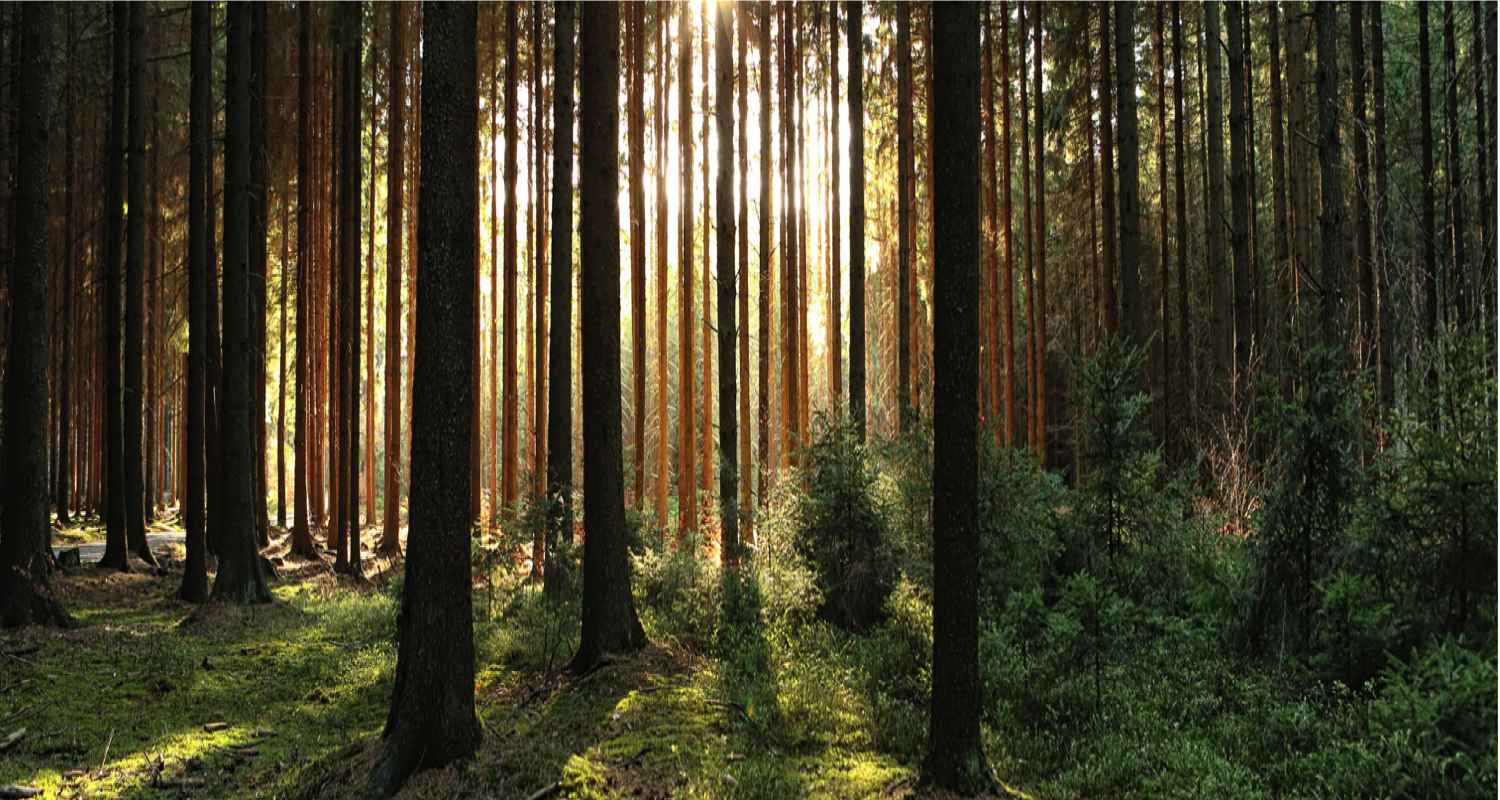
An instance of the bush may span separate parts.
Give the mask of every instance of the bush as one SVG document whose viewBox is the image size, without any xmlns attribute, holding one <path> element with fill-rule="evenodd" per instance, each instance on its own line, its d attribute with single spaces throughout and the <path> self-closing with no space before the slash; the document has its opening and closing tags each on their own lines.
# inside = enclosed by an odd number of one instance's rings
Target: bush
<svg viewBox="0 0 1500 800">
<path fill-rule="evenodd" d="M 851 424 L 820 419 L 818 435 L 803 454 L 805 469 L 800 475 L 789 475 L 784 480 L 803 482 L 794 524 L 796 549 L 811 567 L 822 602 L 821 615 L 837 626 L 851 630 L 864 630 L 879 620 L 896 578 L 898 564 L 888 544 L 887 511 L 875 496 L 875 474 Z"/>
</svg>

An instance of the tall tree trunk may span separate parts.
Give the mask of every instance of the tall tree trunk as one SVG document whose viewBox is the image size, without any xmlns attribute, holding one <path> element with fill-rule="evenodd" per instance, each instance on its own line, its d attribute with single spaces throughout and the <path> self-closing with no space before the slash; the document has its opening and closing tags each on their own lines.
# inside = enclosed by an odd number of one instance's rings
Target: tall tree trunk
<svg viewBox="0 0 1500 800">
<path fill-rule="evenodd" d="M 1223 253 L 1224 225 L 1223 201 L 1224 193 L 1222 72 L 1219 53 L 1220 45 L 1219 1 L 1209 0 L 1204 6 L 1204 35 L 1206 39 L 1207 121 L 1208 194 L 1206 208 L 1206 224 L 1208 247 L 1208 273 L 1212 288 L 1213 331 L 1211 337 L 1216 367 L 1212 380 L 1216 388 L 1217 410 L 1222 413 L 1228 410 L 1228 403 L 1232 398 L 1229 370 L 1234 361 L 1233 344 L 1233 313 L 1230 297 L 1232 283 L 1230 272 L 1225 269 Z"/>
<path fill-rule="evenodd" d="M 939 786 L 964 793 L 986 787 L 989 779 L 980 741 L 977 588 L 978 543 L 976 505 L 978 453 L 977 440 L 977 322 L 979 247 L 979 101 L 978 76 L 979 46 L 977 5 L 945 4 L 934 7 L 933 117 L 934 155 L 934 306 L 943 310 L 934 320 L 934 395 L 933 550 L 936 570 L 945 577 L 935 585 L 933 616 L 934 641 L 929 746 L 922 772 Z"/>
<path fill-rule="evenodd" d="M 1017 43 L 1019 55 L 1021 140 L 1020 144 L 1021 158 L 1024 250 L 1022 269 L 1023 285 L 1026 296 L 1026 363 L 1027 387 L 1025 447 L 1034 454 L 1037 450 L 1036 431 L 1037 398 L 1036 299 L 1034 278 L 1035 236 L 1033 199 L 1032 138 L 1028 80 L 1027 82 L 1029 60 L 1027 7 L 1023 2 L 1017 5 Z"/>
<path fill-rule="evenodd" d="M 1349 8 L 1349 34 L 1353 99 L 1352 138 L 1355 161 L 1355 189 L 1354 193 L 1355 237 L 1358 283 L 1358 339 L 1356 364 L 1362 370 L 1374 369 L 1376 365 L 1376 325 L 1374 308 L 1376 299 L 1372 258 L 1372 236 L 1369 194 L 1373 189 L 1370 172 L 1368 128 L 1366 122 L 1366 68 L 1364 42 L 1363 3 L 1350 3 Z"/>
<path fill-rule="evenodd" d="M 850 412 L 861 442 L 866 436 L 866 361 L 865 234 L 865 188 L 863 71 L 863 29 L 862 4 L 855 0 L 847 3 L 848 49 L 848 113 L 851 125 L 849 150 L 850 214 L 849 226 L 850 248 L 850 355 L 849 382 Z M 762 252 L 769 248 L 769 216 L 763 224 Z M 768 102 L 767 82 L 763 78 L 762 91 L 767 97 L 763 102 L 762 120 L 770 119 L 764 104 Z M 762 160 L 768 162 L 769 154 L 768 140 L 762 136 Z M 761 279 L 766 281 L 767 271 L 763 266 Z M 763 460 L 765 456 L 764 436 L 761 443 Z M 768 184 L 768 169 L 761 175 Z M 763 396 L 766 390 L 763 378 L 761 389 Z M 766 425 L 764 410 L 761 425 Z M 766 367 L 762 355 L 762 373 Z"/>
<path fill-rule="evenodd" d="M 488 458 L 490 515 L 486 523 L 492 524 L 499 519 L 500 497 L 500 444 L 504 404 L 499 393 L 500 355 L 499 347 L 500 260 L 499 188 L 492 179 L 489 184 L 490 214 L 489 239 L 490 272 L 489 357 L 489 387 L 490 409 L 488 416 L 482 413 L 483 399 L 479 398 L 481 417 L 488 423 L 490 434 L 487 440 L 481 433 L 480 440 L 485 455 L 481 457 L 481 464 Z M 489 136 L 490 170 L 500 170 L 498 113 L 500 84 L 498 50 L 501 39 L 499 30 L 500 6 L 490 6 L 490 65 Z M 477 295 L 483 317 L 483 292 Z M 539 562 L 533 558 L 533 572 L 541 567 Z M 478 195 L 482 209 L 484 192 L 482 188 Z M 481 334 L 479 350 L 483 351 L 483 338 Z M 507 319 L 513 309 L 507 308 Z"/>
<path fill-rule="evenodd" d="M 1345 259 L 1343 230 L 1344 214 L 1340 160 L 1337 43 L 1338 30 L 1336 8 L 1333 4 L 1321 4 L 1315 7 L 1314 17 L 1317 28 L 1317 69 L 1316 78 L 1319 113 L 1319 130 L 1318 145 L 1322 207 L 1320 218 L 1320 327 L 1323 344 L 1332 349 L 1340 344 L 1340 290 Z"/>
<path fill-rule="evenodd" d="M 584 511 L 585 540 L 580 642 L 569 668 L 578 675 L 590 671 L 611 655 L 636 651 L 647 643 L 631 595 L 623 489 L 620 410 L 618 165 L 619 23 L 617 4 L 589 4 L 582 7 L 580 45 L 580 162 L 581 302 L 584 411 L 583 415 L 585 480 Z"/>
<path fill-rule="evenodd" d="M 340 275 L 339 349 L 340 353 L 340 421 L 339 497 L 340 521 L 348 533 L 341 537 L 341 551 L 347 543 L 347 555 L 342 564 L 342 570 L 357 577 L 362 575 L 362 552 L 359 515 L 360 473 L 360 416 L 359 399 L 360 327 L 360 246 L 362 166 L 360 156 L 360 102 L 362 95 L 360 9 L 354 5 L 337 8 L 335 37 L 339 45 L 341 62 L 338 70 L 339 186 L 338 264 Z"/>
<path fill-rule="evenodd" d="M 1243 7 L 1237 2 L 1226 3 L 1227 14 L 1230 105 L 1231 196 L 1231 247 L 1233 259 L 1232 283 L 1233 291 L 1233 359 L 1231 408 L 1243 409 L 1248 401 L 1250 344 L 1250 250 L 1249 227 L 1251 188 L 1249 183 L 1246 124 L 1249 100 L 1246 96 L 1243 24 L 1240 17 Z"/>
<path fill-rule="evenodd" d="M 104 371 L 106 418 L 106 459 L 105 500 L 106 545 L 101 564 L 122 571 L 130 571 L 127 549 L 126 431 L 122 378 L 121 324 L 122 258 L 120 247 L 123 231 L 123 200 L 125 115 L 128 101 L 128 8 L 123 2 L 112 5 L 112 72 L 108 131 L 105 156 L 107 160 L 106 213 L 104 256 L 104 351 L 101 355 Z"/>
<path fill-rule="evenodd" d="M 1192 380 L 1193 361 L 1190 334 L 1190 311 L 1188 275 L 1188 241 L 1190 237 L 1190 225 L 1187 213 L 1186 179 L 1184 86 L 1185 74 L 1182 59 L 1182 37 L 1181 4 L 1172 4 L 1172 34 L 1174 129 L 1175 193 L 1178 234 L 1176 242 L 1178 322 L 1178 360 L 1177 364 L 1178 414 L 1170 428 L 1176 432 L 1177 452 L 1180 457 L 1185 451 L 1183 429 L 1191 427 L 1191 415 L 1196 406 Z"/>
<path fill-rule="evenodd" d="M 370 774 L 369 795 L 390 796 L 417 769 L 440 766 L 472 755 L 483 735 L 474 709 L 474 650 L 472 632 L 469 494 L 474 477 L 466 449 L 473 441 L 466 424 L 474 424 L 470 349 L 478 346 L 471 327 L 478 314 L 472 280 L 478 236 L 477 197 L 477 5 L 437 4 L 423 8 L 423 53 L 428 65 L 420 88 L 424 122 L 418 208 L 421 311 L 417 333 L 416 384 L 423 388 L 420 399 L 413 398 L 412 475 L 410 521 L 395 682 L 379 758 Z"/>
<path fill-rule="evenodd" d="M 288 271 L 287 240 L 290 232 L 288 214 L 290 203 L 283 188 L 281 200 L 281 224 L 280 228 L 281 256 L 278 267 L 279 279 L 279 323 L 277 389 L 277 426 L 276 449 L 277 473 L 277 526 L 286 529 L 286 474 L 285 451 L 286 432 L 285 425 L 285 405 L 287 381 L 286 365 L 287 333 L 286 316 Z"/>
<path fill-rule="evenodd" d="M 656 329 L 656 409 L 657 431 L 655 509 L 657 526 L 664 529 L 668 523 L 668 501 L 669 485 L 668 454 L 670 450 L 668 384 L 670 365 L 667 336 L 669 270 L 667 259 L 668 238 L 667 173 L 667 133 L 666 118 L 669 68 L 667 62 L 666 38 L 670 20 L 670 6 L 664 2 L 657 2 L 656 68 L 654 108 L 655 120 L 655 183 Z"/>
<path fill-rule="evenodd" d="M 1282 285 L 1287 283 L 1279 276 L 1285 276 L 1293 269 L 1291 240 L 1293 223 L 1288 201 L 1287 146 L 1285 139 L 1285 116 L 1282 84 L 1281 25 L 1278 2 L 1267 3 L 1266 37 L 1268 44 L 1268 69 L 1270 77 L 1271 131 L 1273 196 L 1273 230 L 1275 253 L 1273 280 Z M 1281 358 L 1286 350 L 1282 341 L 1290 336 L 1279 323 L 1271 327 L 1271 343 L 1273 358 Z M 1285 311 L 1292 307 L 1292 299 L 1287 292 L 1281 291 L 1276 303 L 1282 312 L 1277 315 L 1278 322 L 1286 318 Z"/>
<path fill-rule="evenodd" d="M 1099 102 L 1101 169 L 1101 204 L 1103 252 L 1101 281 L 1104 306 L 1102 311 L 1105 331 L 1113 334 L 1118 328 L 1118 306 L 1119 288 L 1116 282 L 1118 218 L 1116 214 L 1115 171 L 1114 101 L 1113 96 L 1115 90 L 1112 68 L 1110 10 L 1110 4 L 1100 4 L 1100 81 Z"/>
<path fill-rule="evenodd" d="M 1461 153 L 1458 111 L 1459 76 L 1453 5 L 1451 0 L 1444 0 L 1444 19 L 1447 161 L 1446 170 L 1448 182 L 1447 201 L 1449 218 L 1448 233 L 1451 254 L 1449 286 L 1446 293 L 1451 297 L 1458 329 L 1467 330 L 1472 314 L 1472 302 L 1466 250 L 1465 192 L 1462 172 L 1464 160 Z"/>
<path fill-rule="evenodd" d="M 211 224 L 207 209 L 211 101 L 212 59 L 211 7 L 206 4 L 191 6 L 189 149 L 188 222 L 188 326 L 189 330 L 186 410 L 186 490 L 183 495 L 186 559 L 179 597 L 189 603 L 207 600 L 205 521 L 205 432 L 207 352 L 211 344 L 207 312 L 209 285 L 208 229 Z M 303 338 L 298 336 L 299 358 L 303 347 Z"/>
<path fill-rule="evenodd" d="M 47 435 L 47 368 L 49 363 L 48 318 L 49 265 L 48 258 L 49 117 L 52 97 L 53 7 L 46 3 L 21 7 L 13 14 L 20 17 L 15 49 L 21 53 L 15 75 L 19 151 L 27 156 L 17 159 L 12 268 L 7 271 L 7 289 L 12 306 L 6 340 L 3 527 L 0 550 L 0 627 L 13 627 L 34 623 L 71 626 L 72 620 L 52 596 L 45 585 L 47 566 L 42 554 L 48 534 Z"/>
<path fill-rule="evenodd" d="M 1003 270 L 1001 276 L 1001 324 L 1003 328 L 1003 388 L 1005 430 L 1003 444 L 1014 447 L 1017 414 L 1015 400 L 1014 289 L 1014 241 L 1012 200 L 1013 194 L 1012 163 L 1010 54 L 1011 50 L 1009 28 L 1010 11 L 1008 3 L 1002 0 L 1001 7 L 1000 53 L 1001 113 L 1001 145 L 1004 152 L 1001 183 L 1004 187 L 1002 216 L 1004 236 Z"/>
<path fill-rule="evenodd" d="M 144 354 L 144 290 L 146 218 L 147 212 L 145 146 L 145 80 L 144 5 L 129 6 L 129 94 L 127 163 L 128 179 L 127 201 L 129 210 L 125 269 L 124 390 L 123 398 L 124 430 L 124 494 L 127 538 L 131 551 L 149 565 L 156 566 L 156 561 L 147 544 L 144 527 L 145 484 L 143 470 Z"/>
<path fill-rule="evenodd" d="M 828 290 L 831 311 L 828 323 L 830 366 L 830 406 L 837 415 L 843 408 L 842 299 L 842 262 L 841 217 L 842 195 L 840 153 L 842 146 L 840 118 L 838 111 L 839 79 L 837 65 L 838 37 L 838 13 L 836 0 L 831 0 L 829 7 L 829 49 L 825 67 L 829 82 L 829 117 L 831 124 L 830 224 L 829 237 L 831 251 L 830 260 L 830 280 Z"/>
<path fill-rule="evenodd" d="M 1472 20 L 1471 60 L 1476 64 L 1473 69 L 1474 81 L 1476 141 L 1479 145 L 1476 154 L 1476 177 L 1478 181 L 1479 252 L 1480 257 L 1476 274 L 1484 277 L 1476 293 L 1474 309 L 1477 318 L 1485 321 L 1485 329 L 1490 330 L 1489 320 L 1493 314 L 1494 285 L 1487 276 L 1495 274 L 1494 235 L 1495 215 L 1495 145 L 1492 136 L 1498 133 L 1490 117 L 1494 112 L 1493 104 L 1497 99 L 1489 89 L 1497 66 L 1486 41 L 1485 15 L 1496 13 L 1485 4 L 1471 4 Z"/>
<path fill-rule="evenodd" d="M 1393 365 L 1391 305 L 1388 258 L 1389 229 L 1387 211 L 1389 202 L 1388 183 L 1383 23 L 1381 6 L 1375 3 L 1370 9 L 1374 120 L 1375 228 L 1374 270 L 1377 289 L 1377 377 L 1382 413 L 1389 413 L 1394 406 L 1395 390 Z"/>
<path fill-rule="evenodd" d="M 718 392 L 720 437 L 719 484 L 722 565 L 733 568 L 739 559 L 738 518 L 738 455 L 736 355 L 736 306 L 735 245 L 736 234 L 734 176 L 735 127 L 733 78 L 735 72 L 733 47 L 734 33 L 733 10 L 725 4 L 715 4 L 715 117 L 717 138 L 716 225 L 717 298 L 716 311 L 719 357 Z"/>
<path fill-rule="evenodd" d="M 684 4 L 679 7 L 679 92 L 680 190 L 680 225 L 679 243 L 681 251 L 679 270 L 679 357 L 678 516 L 677 544 L 681 546 L 686 533 L 697 526 L 694 456 L 697 439 L 695 432 L 695 416 L 693 310 L 693 249 L 694 227 L 692 208 L 693 160 L 693 140 L 690 122 L 692 118 L 692 45 L 693 25 L 690 5 Z"/>
<path fill-rule="evenodd" d="M 161 440 L 157 433 L 157 389 L 160 379 L 157 369 L 159 314 L 161 303 L 159 264 L 160 238 L 159 175 L 158 168 L 159 140 L 158 117 L 158 94 L 153 92 L 151 111 L 151 139 L 149 155 L 149 183 L 146 213 L 146 248 L 145 277 L 147 296 L 145 316 L 145 376 L 143 385 L 145 437 L 143 441 L 145 466 L 143 485 L 143 507 L 144 523 L 154 523 L 159 483 L 156 476 L 158 461 L 157 455 Z M 153 75 L 153 84 L 158 84 Z"/>
<path fill-rule="evenodd" d="M 898 431 L 906 433 L 912 404 L 913 344 L 911 334 L 913 325 L 912 294 L 912 240 L 913 148 L 911 36 L 911 6 L 901 2 L 896 9 L 897 18 L 898 124 L 898 187 L 897 192 L 898 214 L 898 251 L 897 378 L 898 384 L 897 399 Z"/>
<path fill-rule="evenodd" d="M 517 54 L 517 4 L 505 5 L 506 22 L 506 61 L 504 106 L 505 146 L 503 184 L 504 197 L 503 224 L 505 229 L 503 276 L 504 305 L 502 371 L 502 383 L 504 416 L 501 453 L 502 463 L 501 503 L 504 508 L 513 507 L 517 494 L 516 458 L 519 403 L 516 378 L 517 352 L 516 308 L 517 258 L 516 224 L 517 218 L 516 181 L 517 177 L 517 85 L 518 71 Z"/>
<path fill-rule="evenodd" d="M 548 550 L 544 557 L 547 592 L 562 590 L 561 570 L 553 570 L 553 549 L 561 537 L 572 538 L 572 364 L 573 210 L 572 201 L 574 44 L 574 6 L 570 3 L 554 4 L 554 73 L 553 128 L 555 135 L 552 157 L 551 237 L 553 274 L 550 289 L 551 340 L 549 349 L 547 474 L 548 488 Z"/>
<path fill-rule="evenodd" d="M 394 555 L 400 552 L 399 529 L 400 466 L 402 443 L 401 410 L 401 304 L 405 125 L 404 121 L 406 72 L 401 5 L 391 5 L 388 160 L 387 175 L 387 268 L 385 346 L 385 460 L 384 479 L 385 507 L 379 551 L 382 555 Z"/>
<path fill-rule="evenodd" d="M 312 5 L 304 2 L 298 4 L 298 64 L 297 217 L 297 288 L 295 330 L 297 347 L 295 360 L 296 388 L 294 399 L 294 435 L 293 524 L 291 535 L 291 552 L 305 558 L 317 558 L 318 554 L 312 538 L 309 517 L 309 481 L 317 478 L 313 470 L 312 435 L 311 392 L 313 361 L 311 357 L 314 334 L 312 329 L 313 237 L 309 228 L 313 225 L 312 153 Z M 195 402 L 189 393 L 189 405 Z M 190 459 L 194 452 L 189 444 Z M 194 429 L 189 421 L 189 434 Z"/>
<path fill-rule="evenodd" d="M 370 173 L 368 188 L 368 219 L 365 290 L 365 339 L 364 410 L 365 422 L 364 445 L 364 491 L 366 503 L 365 524 L 373 527 L 376 523 L 375 465 L 375 423 L 377 404 L 375 362 L 375 298 L 376 266 L 375 262 L 376 142 L 378 127 L 376 102 L 377 96 L 375 38 L 372 34 L 372 43 L 368 60 L 370 89 L 369 116 L 369 157 Z"/>
<path fill-rule="evenodd" d="M 72 472 L 75 464 L 71 442 L 74 432 L 72 421 L 75 413 L 72 384 L 80 380 L 82 371 L 75 367 L 72 350 L 75 324 L 74 301 L 77 247 L 75 243 L 75 131 L 75 84 L 74 63 L 77 47 L 77 36 L 74 8 L 65 6 L 67 67 L 64 77 L 65 116 L 64 171 L 64 212 L 62 289 L 61 354 L 59 362 L 58 439 L 60 445 L 56 450 L 55 457 L 59 477 L 53 499 L 59 525 L 65 528 L 72 526 L 71 512 L 75 483 Z"/>
<path fill-rule="evenodd" d="M 750 380 L 750 277 L 748 209 L 748 113 L 749 77 L 746 65 L 746 54 L 750 21 L 748 5 L 735 4 L 735 18 L 738 61 L 736 72 L 738 93 L 737 153 L 738 157 L 738 256 L 737 265 L 738 339 L 736 344 L 739 368 L 737 381 L 738 403 L 736 422 L 739 435 L 737 446 L 740 459 L 736 473 L 738 489 L 739 516 L 745 526 L 742 535 L 747 542 L 754 542 L 754 522 L 752 494 L 754 454 L 751 443 Z"/>
<path fill-rule="evenodd" d="M 267 377 L 266 340 L 267 274 L 267 170 L 265 140 L 265 105 L 266 3 L 254 6 L 251 19 L 250 94 L 250 257 L 249 266 L 250 316 L 252 462 L 251 481 L 253 518 L 257 547 L 269 545 L 269 524 L 266 500 L 267 463 L 266 454 L 266 389 Z"/>
<path fill-rule="evenodd" d="M 710 27 L 706 8 L 699 6 L 699 20 L 702 33 L 700 38 L 701 134 L 702 206 L 703 222 L 700 317 L 702 364 L 699 431 L 698 489 L 711 503 L 714 428 L 713 413 L 713 349 L 711 331 L 711 313 L 710 282 L 712 271 L 710 258 L 712 233 L 714 225 L 711 206 L 709 165 L 712 159 L 709 149 L 710 110 L 709 47 Z"/>
<path fill-rule="evenodd" d="M 758 352 L 758 372 L 757 445 L 760 458 L 757 480 L 758 492 L 758 506 L 764 506 L 769 498 L 773 469 L 771 425 L 772 370 L 773 360 L 771 353 L 776 334 L 772 326 L 772 221 L 776 206 L 772 181 L 772 163 L 774 156 L 771 141 L 771 128 L 774 121 L 771 112 L 773 53 L 771 45 L 772 6 L 759 3 L 758 30 L 759 76 L 760 186 L 758 219 L 759 223 L 759 300 L 758 329 L 760 337 Z"/>
<path fill-rule="evenodd" d="M 1036 289 L 1035 364 L 1037 382 L 1036 397 L 1036 412 L 1033 417 L 1036 432 L 1034 438 L 1037 457 L 1045 470 L 1048 462 L 1047 439 L 1047 342 L 1046 287 L 1046 243 L 1047 235 L 1045 169 L 1045 114 L 1042 74 L 1043 16 L 1044 5 L 1038 1 L 1034 9 L 1034 56 L 1033 60 L 1034 102 L 1036 117 L 1034 144 L 1036 211 L 1035 285 Z M 1133 3 L 1121 3 L 1122 9 L 1133 9 Z M 1133 86 L 1134 70 L 1132 63 L 1130 78 Z M 1133 115 L 1134 99 L 1132 93 L 1131 108 Z M 1122 113 L 1122 145 L 1124 140 Z M 1131 52 L 1133 57 L 1133 35 Z"/>
<path fill-rule="evenodd" d="M 634 507 L 643 506 L 645 486 L 646 356 L 646 327 L 645 294 L 646 246 L 644 172 L 644 47 L 645 31 L 644 3 L 634 3 L 625 7 L 629 64 L 627 69 L 628 117 L 627 125 L 629 172 L 629 216 L 632 372 L 633 428 L 631 455 Z"/>
<path fill-rule="evenodd" d="M 545 6 L 539 2 L 532 8 L 532 76 L 536 89 L 531 106 L 534 130 L 532 171 L 534 176 L 534 190 L 532 210 L 535 232 L 533 306 L 534 324 L 532 362 L 533 385 L 531 395 L 533 409 L 531 431 L 533 451 L 531 492 L 534 496 L 546 494 L 545 476 L 547 411 L 546 365 L 547 339 L 546 293 L 548 282 L 546 181 L 544 165 L 546 133 L 544 121 L 547 94 L 544 71 L 542 10 Z M 534 534 L 534 549 L 544 549 L 544 532 L 538 529 Z"/>
<path fill-rule="evenodd" d="M 254 367 L 250 300 L 251 194 L 250 185 L 251 49 L 255 46 L 250 6 L 231 6 L 228 15 L 226 77 L 224 281 L 223 456 L 223 526 L 219 536 L 219 568 L 211 594 L 217 600 L 245 603 L 269 602 L 270 596 L 255 543 L 255 514 L 251 472 L 254 467 L 254 440 L 251 413 Z"/>
<path fill-rule="evenodd" d="M 1433 347 L 1436 339 L 1438 324 L 1438 292 L 1436 250 L 1435 204 L 1435 167 L 1432 118 L 1431 61 L 1429 27 L 1429 4 L 1420 2 L 1417 7 L 1419 23 L 1419 78 L 1422 174 L 1423 187 L 1421 219 L 1422 260 L 1424 291 L 1423 326 L 1426 346 Z M 1429 375 L 1436 368 L 1429 366 Z"/>
<path fill-rule="evenodd" d="M 1167 110 L 1168 103 L 1165 79 L 1167 58 L 1164 27 L 1165 7 L 1159 3 L 1155 9 L 1153 29 L 1153 49 L 1156 59 L 1157 122 L 1156 139 L 1156 151 L 1158 166 L 1159 220 L 1159 261 L 1158 265 L 1159 321 L 1156 331 L 1160 355 L 1160 383 L 1155 396 L 1162 441 L 1165 446 L 1170 425 L 1167 411 L 1172 395 L 1169 306 L 1170 223 L 1171 215 L 1168 200 Z"/>
</svg>

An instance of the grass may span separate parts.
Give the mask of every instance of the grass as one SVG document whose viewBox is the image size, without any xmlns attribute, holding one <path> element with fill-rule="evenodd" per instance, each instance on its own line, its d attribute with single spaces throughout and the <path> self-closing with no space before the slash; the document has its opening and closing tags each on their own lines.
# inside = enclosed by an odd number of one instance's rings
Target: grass
<svg viewBox="0 0 1500 800">
<path fill-rule="evenodd" d="M 317 564 L 287 559 L 271 605 L 248 608 L 186 605 L 174 598 L 181 570 L 172 559 L 166 574 L 115 574 L 88 567 L 53 579 L 56 591 L 81 625 L 75 630 L 23 629 L 0 638 L 0 737 L 23 726 L 27 733 L 0 758 L 0 782 L 36 786 L 48 797 L 131 798 L 222 797 L 358 797 L 377 745 L 391 689 L 398 594 L 386 572 L 361 585 L 335 578 Z M 492 603 L 485 583 L 476 582 L 476 705 L 486 736 L 472 762 L 418 774 L 401 797 L 525 797 L 556 782 L 562 797 L 823 797 L 912 796 L 916 760 L 881 741 L 851 648 L 824 630 L 812 638 L 771 635 L 758 624 L 755 592 L 740 592 L 707 644 L 672 628 L 680 622 L 643 602 L 642 615 L 653 643 L 647 650 L 578 679 L 559 673 L 576 637 L 576 605 L 554 605 L 525 583 L 508 577 L 498 581 Z"/>
</svg>

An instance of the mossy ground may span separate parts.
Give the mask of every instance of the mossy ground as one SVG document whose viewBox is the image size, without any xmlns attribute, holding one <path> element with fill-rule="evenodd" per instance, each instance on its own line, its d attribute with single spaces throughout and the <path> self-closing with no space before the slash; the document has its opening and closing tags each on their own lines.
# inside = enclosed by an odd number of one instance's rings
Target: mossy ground
<svg viewBox="0 0 1500 800">
<path fill-rule="evenodd" d="M 0 738 L 23 726 L 27 733 L 0 758 L 0 782 L 37 786 L 49 797 L 156 798 L 197 797 L 357 797 L 379 742 L 394 670 L 397 566 L 378 562 L 364 584 L 335 578 L 319 564 L 287 558 L 271 604 L 258 607 L 192 606 L 175 599 L 181 568 L 169 559 L 166 574 L 117 574 L 90 567 L 54 577 L 54 588 L 81 626 L 72 630 L 31 628 L 3 633 L 0 651 Z M 641 607 L 652 646 L 578 679 L 560 673 L 575 636 L 576 606 L 552 604 L 519 579 L 495 582 L 476 581 L 476 706 L 486 734 L 478 756 L 466 764 L 420 774 L 405 787 L 402 797 L 525 797 L 556 782 L 562 797 L 903 797 L 916 793 L 917 765 L 908 748 L 887 746 L 873 721 L 879 714 L 854 687 L 860 682 L 836 646 L 813 653 L 807 641 L 767 641 L 756 625 L 726 620 L 714 645 L 684 645 L 669 616 Z"/>
</svg>

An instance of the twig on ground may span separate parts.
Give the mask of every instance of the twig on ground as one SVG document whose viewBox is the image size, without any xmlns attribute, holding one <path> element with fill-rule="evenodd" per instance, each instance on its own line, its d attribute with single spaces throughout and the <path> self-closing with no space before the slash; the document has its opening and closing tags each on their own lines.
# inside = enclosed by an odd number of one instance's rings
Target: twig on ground
<svg viewBox="0 0 1500 800">
<path fill-rule="evenodd" d="M 561 788 L 561 782 L 553 782 L 553 783 L 540 789 L 529 796 L 526 800 L 543 800 L 559 792 Z"/>
<path fill-rule="evenodd" d="M 21 727 L 12 733 L 2 741 L 0 741 L 0 754 L 14 747 L 25 734 L 27 728 Z"/>
<path fill-rule="evenodd" d="M 0 799 L 7 800 L 20 800 L 26 798 L 40 797 L 43 793 L 41 789 L 33 787 L 16 785 L 0 785 Z"/>
</svg>

